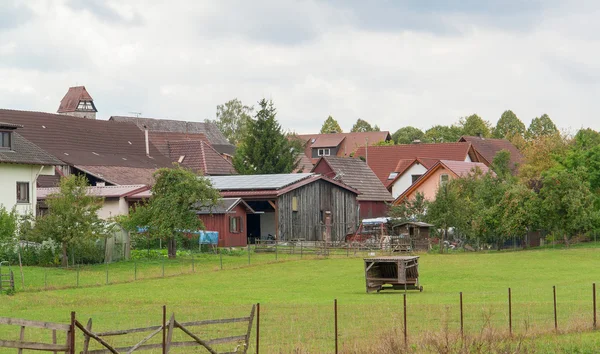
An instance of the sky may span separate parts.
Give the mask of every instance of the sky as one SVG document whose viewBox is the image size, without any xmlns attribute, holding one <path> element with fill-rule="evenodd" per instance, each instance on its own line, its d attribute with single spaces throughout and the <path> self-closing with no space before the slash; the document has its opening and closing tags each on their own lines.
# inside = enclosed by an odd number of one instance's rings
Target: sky
<svg viewBox="0 0 600 354">
<path fill-rule="evenodd" d="M 533 117 L 547 113 L 561 129 L 600 128 L 600 121 L 594 118 L 600 108 L 600 1 L 433 0 L 375 1 L 349 0 L 164 0 L 0 0 L 0 108 L 54 112 L 69 86 L 85 85 L 94 99 L 99 119 L 139 112 L 142 116 L 197 121 L 215 118 L 216 106 L 234 98 L 254 107 L 261 98 L 273 99 L 283 129 L 303 133 L 316 133 L 328 115 L 332 115 L 347 132 L 359 117 L 392 132 L 407 125 L 425 129 L 438 124 L 449 125 L 474 112 L 495 125 L 502 112 L 510 108 L 527 126 Z"/>
</svg>

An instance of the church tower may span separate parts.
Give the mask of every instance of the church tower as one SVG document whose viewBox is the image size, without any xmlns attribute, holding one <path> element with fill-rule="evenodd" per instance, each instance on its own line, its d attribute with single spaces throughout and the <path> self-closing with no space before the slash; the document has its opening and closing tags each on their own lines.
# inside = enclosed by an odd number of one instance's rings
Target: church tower
<svg viewBox="0 0 600 354">
<path fill-rule="evenodd" d="M 67 115 L 90 119 L 96 119 L 97 110 L 90 95 L 87 91 L 84 86 L 78 86 L 74 87 L 70 87 L 68 91 L 61 101 L 57 113 Z"/>
</svg>

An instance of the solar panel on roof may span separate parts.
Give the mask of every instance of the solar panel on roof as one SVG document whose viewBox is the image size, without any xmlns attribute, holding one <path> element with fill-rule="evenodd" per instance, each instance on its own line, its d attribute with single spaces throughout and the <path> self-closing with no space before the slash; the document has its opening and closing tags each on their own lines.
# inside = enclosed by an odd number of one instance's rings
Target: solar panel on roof
<svg viewBox="0 0 600 354">
<path fill-rule="evenodd" d="M 211 176 L 207 177 L 211 182 L 214 188 L 221 190 L 251 190 L 266 189 L 277 190 L 314 175 L 311 173 L 299 173 L 297 174 L 281 174 L 259 175 L 242 175 L 220 176 Z"/>
</svg>

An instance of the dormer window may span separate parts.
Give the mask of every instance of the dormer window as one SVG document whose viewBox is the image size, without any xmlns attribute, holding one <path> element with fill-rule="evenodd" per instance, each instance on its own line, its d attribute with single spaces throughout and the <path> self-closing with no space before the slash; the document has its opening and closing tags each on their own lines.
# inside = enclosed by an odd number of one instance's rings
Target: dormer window
<svg viewBox="0 0 600 354">
<path fill-rule="evenodd" d="M 328 148 L 322 148 L 318 149 L 318 156 L 330 156 L 330 149 Z"/>
<path fill-rule="evenodd" d="M 11 149 L 12 145 L 12 140 L 11 142 L 12 135 L 11 137 L 11 132 L 4 131 L 0 131 L 0 149 Z"/>
</svg>

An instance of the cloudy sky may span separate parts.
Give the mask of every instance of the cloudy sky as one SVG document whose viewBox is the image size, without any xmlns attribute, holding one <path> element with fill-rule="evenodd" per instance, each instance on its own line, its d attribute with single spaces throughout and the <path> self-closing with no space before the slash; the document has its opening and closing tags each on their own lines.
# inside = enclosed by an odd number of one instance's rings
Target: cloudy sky
<svg viewBox="0 0 600 354">
<path fill-rule="evenodd" d="M 358 0 L 164 0 L 0 0 L 0 108 L 55 112 L 68 86 L 85 85 L 95 101 L 101 119 L 141 111 L 143 116 L 201 121 L 215 116 L 216 105 L 236 97 L 251 106 L 262 97 L 273 99 L 283 128 L 301 133 L 316 132 L 328 114 L 335 117 L 346 131 L 360 117 L 391 131 L 410 124 L 424 129 L 436 124 L 451 124 L 460 117 L 476 113 L 494 124 L 504 110 L 511 109 L 528 125 L 532 118 L 546 112 L 561 128 L 600 127 L 600 47 L 600 1 L 571 1 L 463 0 L 459 1 L 433 0 L 362 1 Z"/>
</svg>

